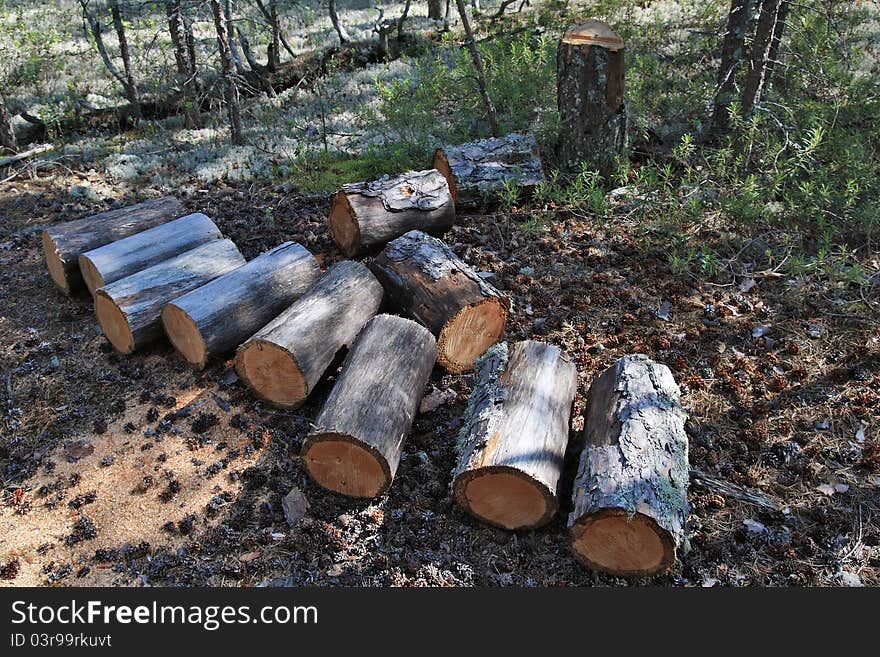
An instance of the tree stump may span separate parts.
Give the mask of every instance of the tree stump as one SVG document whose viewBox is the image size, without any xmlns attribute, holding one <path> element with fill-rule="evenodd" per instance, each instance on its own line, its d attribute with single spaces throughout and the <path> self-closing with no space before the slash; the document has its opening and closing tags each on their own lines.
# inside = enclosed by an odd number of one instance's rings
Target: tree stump
<svg viewBox="0 0 880 657">
<path fill-rule="evenodd" d="M 529 340 L 515 343 L 510 348 L 504 343 L 493 345 L 478 362 L 476 383 L 470 398 L 459 438 L 457 466 L 453 474 L 453 492 L 457 502 L 475 516 L 493 525 L 512 530 L 537 528 L 550 521 L 558 509 L 557 489 L 569 435 L 569 424 L 577 383 L 576 368 L 565 353 L 555 346 Z"/>
<path fill-rule="evenodd" d="M 527 192 L 545 179 L 536 141 L 533 135 L 524 133 L 513 133 L 504 137 L 484 139 L 455 146 L 445 146 L 435 151 L 433 166 L 442 173 L 447 180 L 456 207 L 472 207 L 494 197 L 507 185 L 514 185 Z"/>
<path fill-rule="evenodd" d="M 167 222 L 186 213 L 183 206 L 176 198 L 170 196 L 151 200 L 86 217 L 46 229 L 41 235 L 47 268 L 56 285 L 66 294 L 70 295 L 85 288 L 85 284 L 79 269 L 79 256 L 85 252 Z"/>
<path fill-rule="evenodd" d="M 333 239 L 346 256 L 352 257 L 372 247 L 381 246 L 410 230 L 417 229 L 430 233 L 441 234 L 449 230 L 455 222 L 455 209 L 446 180 L 436 169 L 409 172 L 393 177 L 385 176 L 377 181 L 348 184 L 335 194 L 332 201 L 328 223 Z"/>
<path fill-rule="evenodd" d="M 232 240 L 213 240 L 205 244 L 96 290 L 95 295 L 95 311 L 104 333 L 113 346 L 122 353 L 130 353 L 162 336 L 161 311 L 166 303 L 244 264 L 245 260 Z"/>
<path fill-rule="evenodd" d="M 223 238 L 220 230 L 209 217 L 200 213 L 193 213 L 86 252 L 79 257 L 80 271 L 89 291 L 93 296 L 96 289 L 192 249 L 209 241 Z"/>
<path fill-rule="evenodd" d="M 201 369 L 211 356 L 228 351 L 250 337 L 300 297 L 320 277 L 321 269 L 314 257 L 305 247 L 293 242 L 285 242 L 242 266 L 166 304 L 162 312 L 162 323 L 172 344 L 187 361 Z"/>
<path fill-rule="evenodd" d="M 399 464 L 404 440 L 410 429 L 436 358 L 436 341 L 427 329 L 407 319 L 388 315 L 378 315 L 365 326 L 347 357 L 340 376 L 303 444 L 301 454 L 307 472 L 321 487 L 352 497 L 377 497 L 390 486 Z"/>
<path fill-rule="evenodd" d="M 388 244 L 372 263 L 371 268 L 385 289 L 387 297 L 396 307 L 428 328 L 437 338 L 438 362 L 451 372 L 461 372 L 473 369 L 476 359 L 502 336 L 508 316 L 509 302 L 498 290 L 484 280 L 469 266 L 457 257 L 445 243 L 420 231 L 411 231 Z"/>
<path fill-rule="evenodd" d="M 335 265 L 294 303 L 238 348 L 236 356 L 236 368 L 240 377 L 258 396 L 280 407 L 295 408 L 305 401 L 340 350 L 351 345 L 362 328 L 378 311 L 383 295 L 382 287 L 366 266 L 354 261 L 344 261 Z"/>
<path fill-rule="evenodd" d="M 688 443 L 684 428 L 686 416 L 679 403 L 680 392 L 668 367 L 654 362 L 642 354 L 623 357 L 594 381 L 590 390 L 585 417 L 585 443 L 574 484 L 573 509 L 569 517 L 572 546 L 575 555 L 589 567 L 621 575 L 640 576 L 663 572 L 672 566 L 684 535 L 686 518 L 689 511 L 687 499 L 688 473 Z"/>
<path fill-rule="evenodd" d="M 560 127 L 557 153 L 560 164 L 564 169 L 577 171 L 583 164 L 607 177 L 614 173 L 617 158 L 625 156 L 627 145 L 627 117 L 624 99 L 624 42 L 606 23 L 589 19 L 585 23 L 572 26 L 564 34 L 557 51 L 557 98 L 560 117 Z"/>
</svg>

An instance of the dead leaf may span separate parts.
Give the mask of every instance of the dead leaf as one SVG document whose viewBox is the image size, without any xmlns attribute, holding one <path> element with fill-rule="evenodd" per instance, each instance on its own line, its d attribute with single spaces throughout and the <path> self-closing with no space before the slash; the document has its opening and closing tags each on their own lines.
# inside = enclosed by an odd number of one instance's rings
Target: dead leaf
<svg viewBox="0 0 880 657">
<path fill-rule="evenodd" d="M 669 321 L 670 317 L 671 303 L 667 300 L 661 304 L 660 308 L 656 311 L 655 315 L 663 321 Z"/>
<path fill-rule="evenodd" d="M 756 286 L 756 281 L 752 278 L 748 278 L 743 280 L 740 284 L 739 289 L 741 293 L 747 293 Z"/>
<path fill-rule="evenodd" d="M 90 443 L 88 443 L 83 440 L 78 440 L 76 441 L 65 443 L 63 451 L 68 462 L 74 463 L 83 458 L 91 455 L 94 451 L 94 446 Z"/>
<path fill-rule="evenodd" d="M 247 563 L 254 560 L 260 556 L 261 552 L 259 551 L 254 551 L 242 555 L 239 557 L 239 561 Z"/>
<path fill-rule="evenodd" d="M 432 389 L 421 401 L 419 411 L 420 415 L 432 412 L 441 406 L 455 400 L 457 395 L 453 390 L 449 389 L 441 391 L 432 385 Z"/>
<path fill-rule="evenodd" d="M 308 499 L 298 488 L 294 487 L 282 500 L 282 506 L 285 517 L 288 523 L 292 527 L 298 525 L 309 510 L 310 506 Z"/>
<path fill-rule="evenodd" d="M 763 337 L 772 331 L 772 326 L 768 325 L 756 325 L 752 330 L 752 338 L 758 338 Z"/>
<path fill-rule="evenodd" d="M 827 483 L 826 484 L 822 484 L 816 487 L 816 490 L 830 497 L 834 495 L 836 491 L 835 490 L 835 486 Z"/>
</svg>

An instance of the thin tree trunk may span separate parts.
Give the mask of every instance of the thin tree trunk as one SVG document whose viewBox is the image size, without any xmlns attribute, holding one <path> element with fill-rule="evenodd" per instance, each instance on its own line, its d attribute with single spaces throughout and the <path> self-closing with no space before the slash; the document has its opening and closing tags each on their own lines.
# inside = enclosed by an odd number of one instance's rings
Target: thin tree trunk
<svg viewBox="0 0 880 657">
<path fill-rule="evenodd" d="M 499 133 L 495 108 L 488 91 L 485 72 L 482 61 L 468 17 L 466 9 L 464 4 L 464 0 L 456 0 L 456 5 L 462 21 L 463 27 L 467 37 L 467 44 L 473 59 L 477 75 L 477 81 L 490 126 L 492 136 L 498 137 Z"/>
<path fill-rule="evenodd" d="M 766 66 L 766 76 L 765 83 L 761 91 L 762 100 L 773 81 L 774 69 L 779 62 L 780 54 L 780 44 L 785 30 L 787 17 L 790 6 L 789 0 L 783 0 L 780 7 L 773 33 L 768 60 Z"/>
<path fill-rule="evenodd" d="M 753 0 L 731 0 L 726 33 L 725 34 L 717 80 L 713 111 L 710 127 L 710 132 L 714 134 L 721 134 L 727 132 L 729 125 L 729 104 L 734 99 L 733 90 L 735 85 L 736 71 L 743 58 L 743 54 L 745 33 L 749 15 Z"/>
<path fill-rule="evenodd" d="M 428 18 L 434 20 L 442 20 L 443 16 L 444 0 L 428 0 Z"/>
<path fill-rule="evenodd" d="M 292 58 L 296 57 L 295 53 L 287 41 L 280 29 L 280 25 L 277 19 L 277 13 L 275 14 L 275 18 L 273 20 L 273 14 L 269 11 L 261 0 L 255 0 L 256 5 L 267 21 L 269 22 L 273 29 L 273 38 L 276 25 L 280 43 Z"/>
<path fill-rule="evenodd" d="M 232 143 L 238 145 L 244 145 L 244 140 L 240 111 L 238 93 L 235 77 L 235 70 L 233 58 L 229 43 L 228 26 L 224 13 L 218 0 L 210 0 L 217 36 L 222 66 L 222 73 L 225 81 L 226 89 L 225 95 L 230 124 Z"/>
<path fill-rule="evenodd" d="M 126 83 L 126 94 L 132 107 L 135 117 L 138 121 L 142 118 L 142 114 L 138 89 L 134 78 L 129 47 L 126 35 L 121 12 L 119 7 L 118 0 L 109 0 L 109 4 L 114 27 L 117 35 Z"/>
<path fill-rule="evenodd" d="M 88 8 L 89 0 L 78 0 L 82 9 L 82 15 L 85 29 L 91 33 L 100 56 L 106 68 L 123 88 L 128 96 L 128 80 L 113 62 L 110 57 L 103 40 L 103 28 L 100 22 L 96 17 L 92 15 Z"/>
<path fill-rule="evenodd" d="M 243 76 L 246 70 L 235 39 L 235 21 L 233 15 L 231 0 L 224 0 L 223 10 L 225 21 L 227 28 L 227 35 L 230 53 L 235 66 L 236 73 Z"/>
<path fill-rule="evenodd" d="M 0 93 L 0 152 L 9 153 L 15 153 L 17 150 L 17 144 L 12 124 L 11 114 L 9 114 L 4 96 Z"/>
<path fill-rule="evenodd" d="M 166 11 L 169 23 L 169 29 L 177 67 L 178 80 L 184 99 L 184 113 L 186 127 L 192 129 L 200 127 L 198 92 L 195 79 L 194 47 L 191 51 L 185 42 L 187 32 L 181 9 L 181 0 L 171 0 L 166 3 Z"/>
<path fill-rule="evenodd" d="M 268 65 L 271 70 L 276 70 L 280 65 L 280 29 L 277 10 L 277 0 L 273 0 L 270 5 L 269 9 L 272 34 L 271 48 L 268 59 Z"/>
<path fill-rule="evenodd" d="M 761 97 L 769 81 L 769 76 L 772 69 L 771 60 L 771 54 L 774 49 L 774 42 L 777 51 L 784 27 L 784 23 L 787 12 L 787 2 L 780 0 L 764 0 L 760 6 L 755 36 L 748 54 L 748 66 L 741 99 L 743 116 L 751 115 L 755 105 Z"/>
<path fill-rule="evenodd" d="M 329 15 L 333 26 L 339 37 L 341 43 L 346 43 L 352 40 L 347 32 L 344 26 L 341 22 L 336 11 L 335 0 L 329 0 L 328 7 Z"/>
<path fill-rule="evenodd" d="M 411 4 L 411 0 L 406 0 L 404 10 L 398 22 L 397 29 L 397 37 L 398 41 L 402 40 L 404 32 L 404 24 L 409 12 Z"/>
</svg>

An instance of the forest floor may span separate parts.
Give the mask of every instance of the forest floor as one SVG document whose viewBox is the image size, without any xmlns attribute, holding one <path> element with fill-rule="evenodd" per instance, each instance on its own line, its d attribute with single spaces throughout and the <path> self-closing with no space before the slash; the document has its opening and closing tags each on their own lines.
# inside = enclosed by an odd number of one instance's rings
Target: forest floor
<svg viewBox="0 0 880 657">
<path fill-rule="evenodd" d="M 574 560 L 567 546 L 566 513 L 538 531 L 512 533 L 482 525 L 455 505 L 449 491 L 455 441 L 472 377 L 434 372 L 426 410 L 416 420 L 391 491 L 376 501 L 354 501 L 321 490 L 308 479 L 296 459 L 301 442 L 330 388 L 336 365 L 303 409 L 276 411 L 257 400 L 237 378 L 230 359 L 213 362 L 202 373 L 191 370 L 165 342 L 130 357 L 118 356 L 102 336 L 88 299 L 67 299 L 55 289 L 43 265 L 39 229 L 101 209 L 70 192 L 73 184 L 111 185 L 86 172 L 75 179 L 16 180 L 0 190 L 0 405 L 3 439 L 0 443 L 0 585 L 541 585 L 607 585 L 627 582 L 589 571 Z M 574 424 L 577 430 L 590 380 L 617 358 L 638 351 L 670 366 L 683 390 L 692 468 L 766 495 L 777 511 L 692 485 L 688 547 L 671 573 L 646 581 L 661 586 L 880 585 L 880 445 L 876 410 L 880 405 L 880 346 L 875 319 L 845 313 L 822 289 L 766 272 L 718 285 L 670 271 L 667 255 L 646 244 L 621 201 L 613 219 L 600 224 L 570 211 L 559 211 L 552 222 L 533 223 L 527 213 L 464 215 L 447 238 L 456 252 L 508 294 L 514 304 L 507 339 L 535 338 L 558 344 L 575 357 L 580 381 Z M 283 186 L 220 183 L 183 197 L 188 209 L 209 214 L 249 259 L 284 240 L 297 240 L 316 254 L 324 267 L 341 258 L 326 231 L 327 198 L 291 195 Z M 289 524 L 281 500 L 296 488 L 308 502 Z M 707 243 L 736 239 L 707 227 L 691 239 Z M 578 436 L 574 433 L 568 464 L 575 462 Z"/>
</svg>

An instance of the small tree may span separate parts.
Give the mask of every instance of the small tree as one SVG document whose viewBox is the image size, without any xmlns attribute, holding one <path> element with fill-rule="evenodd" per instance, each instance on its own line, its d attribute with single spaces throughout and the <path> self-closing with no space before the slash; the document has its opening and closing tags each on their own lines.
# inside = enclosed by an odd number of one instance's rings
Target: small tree
<svg viewBox="0 0 880 657">
<path fill-rule="evenodd" d="M 165 6 L 169 24 L 169 31 L 173 47 L 177 71 L 177 76 L 183 98 L 185 123 L 188 128 L 198 128 L 201 124 L 199 109 L 199 101 L 196 74 L 195 49 L 190 30 L 182 12 L 181 0 L 168 0 Z"/>
<path fill-rule="evenodd" d="M 211 7 L 214 20 L 221 62 L 222 73 L 225 83 L 225 97 L 230 125 L 232 142 L 237 145 L 245 144 L 240 113 L 238 90 L 236 82 L 236 73 L 229 38 L 229 26 L 227 22 L 225 13 L 218 0 L 210 0 Z"/>
<path fill-rule="evenodd" d="M 490 126 L 492 136 L 498 136 L 499 131 L 497 121 L 495 108 L 488 91 L 487 81 L 480 53 L 468 18 L 466 9 L 464 4 L 464 0 L 456 0 L 456 5 L 466 34 L 467 42 L 475 67 L 478 86 Z M 476 10 L 480 6 L 476 3 Z"/>
</svg>

